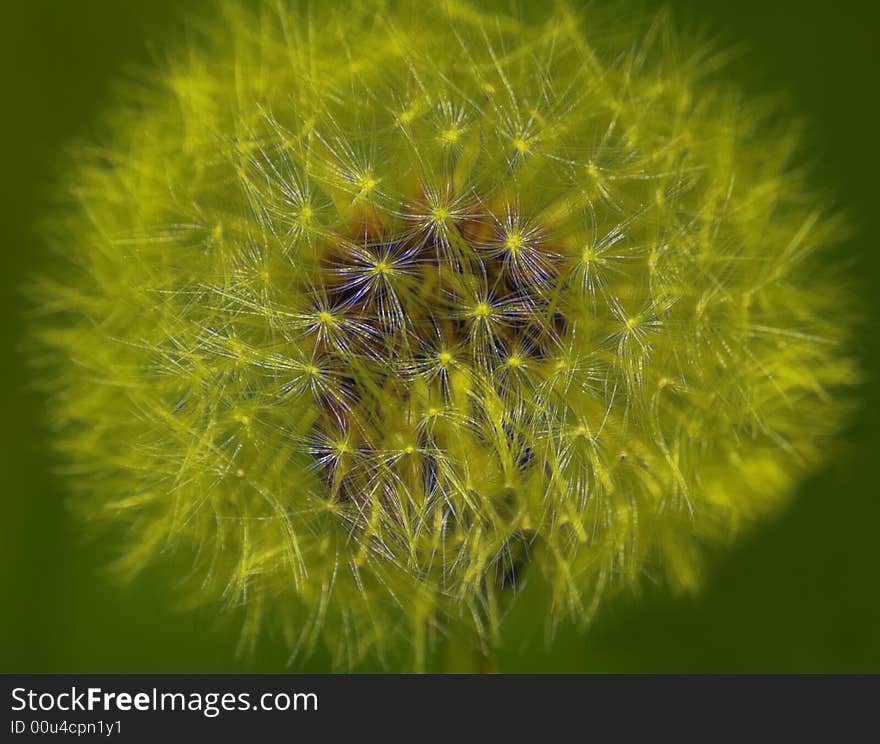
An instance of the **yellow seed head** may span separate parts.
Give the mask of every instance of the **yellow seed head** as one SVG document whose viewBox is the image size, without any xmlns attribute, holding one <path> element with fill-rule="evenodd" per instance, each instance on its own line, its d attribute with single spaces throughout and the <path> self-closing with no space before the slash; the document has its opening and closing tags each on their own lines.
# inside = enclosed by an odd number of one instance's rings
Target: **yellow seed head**
<svg viewBox="0 0 880 744">
<path fill-rule="evenodd" d="M 587 621 L 604 596 L 650 573 L 681 589 L 699 583 L 702 546 L 723 542 L 782 504 L 843 419 L 839 393 L 857 377 L 847 349 L 846 296 L 828 270 L 841 225 L 792 161 L 793 138 L 768 125 L 765 109 L 718 83 L 704 52 L 656 24 L 648 29 L 609 19 L 598 6 L 579 17 L 561 1 L 533 21 L 461 2 L 357 0 L 345 9 L 282 0 L 256 7 L 229 1 L 221 18 L 109 117 L 110 138 L 80 155 L 68 188 L 76 206 L 61 218 L 66 275 L 45 284 L 45 342 L 53 356 L 53 414 L 68 456 L 79 465 L 82 511 L 126 523 L 123 563 L 132 573 L 174 551 L 181 557 L 193 599 L 225 601 L 252 614 L 248 633 L 279 620 L 298 648 L 321 638 L 344 665 L 385 650 L 402 636 L 413 639 L 412 665 L 423 665 L 430 644 L 451 632 L 491 645 L 504 633 L 502 619 L 527 577 L 548 586 L 541 616 Z"/>
</svg>

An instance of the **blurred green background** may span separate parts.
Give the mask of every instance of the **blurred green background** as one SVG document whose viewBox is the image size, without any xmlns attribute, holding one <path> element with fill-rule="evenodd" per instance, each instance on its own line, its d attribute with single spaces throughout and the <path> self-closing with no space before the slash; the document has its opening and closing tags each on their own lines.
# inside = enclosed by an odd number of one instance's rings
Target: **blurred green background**
<svg viewBox="0 0 880 744">
<path fill-rule="evenodd" d="M 880 591 L 878 550 L 880 523 L 880 390 L 874 378 L 880 367 L 880 294 L 872 284 L 880 282 L 880 206 L 880 128 L 876 39 L 880 9 L 874 2 L 782 0 L 678 0 L 668 3 L 678 20 L 706 25 L 723 42 L 744 50 L 729 72 L 749 91 L 786 93 L 793 110 L 808 120 L 807 151 L 818 162 L 815 181 L 829 185 L 853 217 L 859 234 L 838 251 L 851 266 L 866 312 L 858 350 L 867 377 L 860 412 L 827 468 L 804 483 L 794 507 L 715 561 L 706 590 L 697 597 L 672 597 L 648 586 L 641 595 L 610 602 L 587 633 L 565 625 L 551 645 L 543 640 L 543 617 L 523 602 L 510 620 L 507 643 L 497 656 L 499 671 L 720 672 L 880 672 Z M 178 0 L 3 0 L 0 54 L 0 141 L 4 147 L 0 203 L 3 268 L 0 279 L 0 491 L 0 672 L 162 672 L 327 671 L 327 660 L 319 654 L 290 666 L 282 642 L 267 637 L 252 656 L 237 655 L 238 628 L 211 608 L 182 612 L 170 602 L 172 578 L 160 569 L 127 586 L 114 583 L 106 569 L 113 550 L 67 514 L 60 465 L 46 445 L 44 405 L 31 382 L 23 351 L 26 317 L 22 286 L 47 258 L 38 232 L 67 145 L 94 132 L 102 109 L 112 102 L 112 83 L 162 55 L 162 49 L 182 35 L 183 20 L 198 2 Z"/>
</svg>

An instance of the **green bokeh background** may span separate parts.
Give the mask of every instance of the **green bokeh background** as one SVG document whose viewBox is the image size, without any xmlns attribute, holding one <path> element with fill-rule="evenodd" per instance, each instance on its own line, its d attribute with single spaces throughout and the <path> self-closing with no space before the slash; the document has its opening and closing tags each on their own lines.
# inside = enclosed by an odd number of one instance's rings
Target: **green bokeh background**
<svg viewBox="0 0 880 744">
<path fill-rule="evenodd" d="M 817 162 L 816 181 L 830 186 L 853 217 L 858 234 L 838 249 L 841 259 L 851 264 L 866 313 L 858 348 L 866 376 L 860 412 L 828 466 L 805 482 L 794 505 L 779 519 L 758 529 L 731 552 L 714 560 L 707 588 L 697 597 L 673 597 L 653 588 L 608 604 L 587 633 L 565 625 L 550 645 L 543 640 L 543 616 L 537 603 L 522 602 L 508 624 L 508 640 L 496 658 L 500 672 L 880 672 L 880 588 L 877 532 L 880 527 L 880 391 L 874 379 L 880 367 L 880 290 L 880 203 L 880 104 L 876 39 L 880 10 L 876 3 L 845 0 L 812 4 L 807 0 L 677 0 L 668 3 L 677 19 L 704 25 L 743 51 L 730 70 L 748 92 L 784 92 L 792 108 L 808 120 L 807 151 Z M 0 672 L 155 672 L 328 671 L 327 661 L 320 653 L 290 665 L 280 640 L 266 637 L 252 656 L 237 655 L 238 628 L 213 607 L 183 612 L 174 607 L 167 568 L 147 574 L 134 584 L 117 585 L 105 570 L 113 549 L 69 516 L 60 464 L 46 445 L 44 403 L 32 384 L 24 352 L 27 312 L 22 293 L 27 278 L 47 260 L 38 225 L 49 214 L 51 187 L 70 143 L 95 132 L 102 108 L 112 103 L 112 82 L 162 55 L 163 47 L 181 37 L 182 21 L 198 3 L 179 0 L 3 0 L 0 10 L 0 130 L 2 134 L 0 322 Z"/>
</svg>

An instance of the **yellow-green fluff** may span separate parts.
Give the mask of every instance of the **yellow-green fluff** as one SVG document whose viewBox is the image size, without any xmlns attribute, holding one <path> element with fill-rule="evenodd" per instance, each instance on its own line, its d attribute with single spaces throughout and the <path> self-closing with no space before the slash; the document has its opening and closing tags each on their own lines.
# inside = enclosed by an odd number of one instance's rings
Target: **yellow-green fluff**
<svg viewBox="0 0 880 744">
<path fill-rule="evenodd" d="M 800 474 L 820 457 L 822 437 L 838 429 L 841 410 L 834 391 L 853 380 L 838 285 L 819 250 L 833 243 L 841 225 L 809 189 L 795 159 L 796 130 L 713 80 L 717 59 L 702 46 L 678 40 L 664 19 L 638 28 L 596 9 L 582 15 L 562 3 L 533 20 L 456 2 L 383 3 L 361 0 L 345 7 L 270 3 L 253 12 L 232 2 L 163 70 L 126 94 L 109 119 L 110 137 L 80 151 L 68 185 L 75 204 L 64 219 L 60 249 L 76 268 L 43 284 L 41 299 L 52 314 L 42 333 L 52 352 L 53 415 L 76 476 L 82 512 L 127 525 L 120 560 L 132 573 L 167 551 L 194 563 L 188 596 L 246 606 L 251 638 L 270 616 L 280 618 L 296 650 L 323 638 L 344 665 L 399 643 L 412 643 L 418 665 L 435 633 L 473 634 L 485 645 L 497 640 L 503 615 L 524 580 L 539 573 L 553 590 L 546 616 L 589 618 L 604 594 L 660 569 L 673 586 L 690 588 L 698 582 L 701 544 L 726 541 L 783 502 Z"/>
</svg>

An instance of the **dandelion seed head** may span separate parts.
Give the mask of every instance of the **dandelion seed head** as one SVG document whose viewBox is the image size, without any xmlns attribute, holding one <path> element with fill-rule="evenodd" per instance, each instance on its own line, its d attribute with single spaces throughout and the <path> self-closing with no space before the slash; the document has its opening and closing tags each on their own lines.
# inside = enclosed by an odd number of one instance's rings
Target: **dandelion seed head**
<svg viewBox="0 0 880 744">
<path fill-rule="evenodd" d="M 666 16 L 640 23 L 594 7 L 581 17 L 561 1 L 535 21 L 461 2 L 355 2 L 345 13 L 287 0 L 253 10 L 233 1 L 149 85 L 130 92 L 109 117 L 111 138 L 78 154 L 69 189 L 74 205 L 59 226 L 59 248 L 76 267 L 43 285 L 45 347 L 51 351 L 52 413 L 66 454 L 91 474 L 78 482 L 81 510 L 127 524 L 121 565 L 131 573 L 171 552 L 185 557 L 197 601 L 222 601 L 248 614 L 248 634 L 273 621 L 282 624 L 296 653 L 323 641 L 344 667 L 409 639 L 417 668 L 440 637 L 459 633 L 489 647 L 503 635 L 503 617 L 530 581 L 546 583 L 549 621 L 588 621 L 607 595 L 650 576 L 680 590 L 700 584 L 703 545 L 726 542 L 785 502 L 802 473 L 821 461 L 822 440 L 839 429 L 845 408 L 839 394 L 857 379 L 847 348 L 846 292 L 829 267 L 842 224 L 806 181 L 790 129 L 720 81 L 713 47 L 678 36 Z"/>
</svg>

